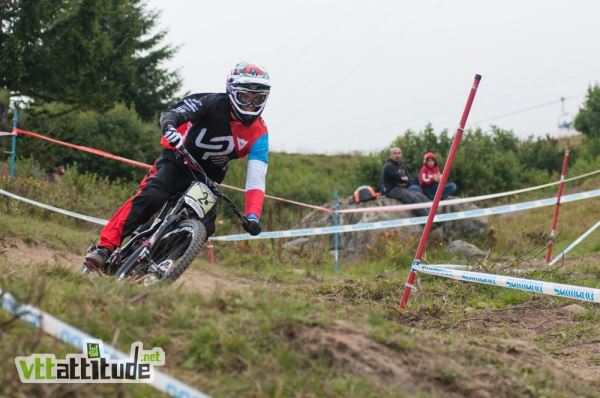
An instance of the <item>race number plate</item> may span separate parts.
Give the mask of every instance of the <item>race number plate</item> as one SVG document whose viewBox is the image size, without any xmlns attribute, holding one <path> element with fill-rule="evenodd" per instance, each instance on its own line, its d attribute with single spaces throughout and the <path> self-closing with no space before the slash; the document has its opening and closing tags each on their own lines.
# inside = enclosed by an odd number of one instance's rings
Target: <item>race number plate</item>
<svg viewBox="0 0 600 398">
<path fill-rule="evenodd" d="M 216 202 L 216 198 L 212 191 L 204 184 L 199 182 L 194 182 L 187 191 L 185 195 L 185 202 L 193 208 L 198 214 L 202 218 L 206 215 L 215 204 Z"/>
</svg>

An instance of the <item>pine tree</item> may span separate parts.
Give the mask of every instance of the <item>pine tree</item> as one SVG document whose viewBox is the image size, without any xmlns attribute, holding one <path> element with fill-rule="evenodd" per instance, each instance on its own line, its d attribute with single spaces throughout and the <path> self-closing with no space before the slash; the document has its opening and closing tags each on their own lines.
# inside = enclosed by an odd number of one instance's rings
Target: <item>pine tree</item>
<svg viewBox="0 0 600 398">
<path fill-rule="evenodd" d="M 588 88 L 586 100 L 576 116 L 574 123 L 575 129 L 591 138 L 600 137 L 600 86 L 595 85 Z"/>
<path fill-rule="evenodd" d="M 146 10 L 142 0 L 6 0 L 0 10 L 0 86 L 11 91 L 14 95 L 25 95 L 32 98 L 38 103 L 54 101 L 72 105 L 78 109 L 107 110 L 119 101 L 133 106 L 143 119 L 150 120 L 171 101 L 174 94 L 182 84 L 178 74 L 161 67 L 161 63 L 174 55 L 176 47 L 161 44 L 166 31 L 155 32 L 158 13 Z"/>
</svg>

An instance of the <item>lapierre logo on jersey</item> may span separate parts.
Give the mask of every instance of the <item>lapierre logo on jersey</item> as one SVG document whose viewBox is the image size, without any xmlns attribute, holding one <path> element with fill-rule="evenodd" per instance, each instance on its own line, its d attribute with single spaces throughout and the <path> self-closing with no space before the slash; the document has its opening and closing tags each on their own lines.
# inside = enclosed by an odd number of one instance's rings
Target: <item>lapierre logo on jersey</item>
<svg viewBox="0 0 600 398">
<path fill-rule="evenodd" d="M 202 107 L 202 102 L 199 100 L 187 98 L 183 100 L 183 104 L 176 108 L 175 110 L 179 113 L 195 112 L 200 109 L 201 105 Z"/>
<path fill-rule="evenodd" d="M 207 130 L 206 128 L 202 128 L 195 141 L 196 147 L 203 149 L 204 153 L 201 159 L 206 160 L 210 158 L 211 162 L 218 165 L 222 165 L 228 161 L 228 156 L 234 149 L 234 142 L 232 136 L 219 136 L 210 138 L 207 143 L 203 142 L 206 135 Z"/>
</svg>

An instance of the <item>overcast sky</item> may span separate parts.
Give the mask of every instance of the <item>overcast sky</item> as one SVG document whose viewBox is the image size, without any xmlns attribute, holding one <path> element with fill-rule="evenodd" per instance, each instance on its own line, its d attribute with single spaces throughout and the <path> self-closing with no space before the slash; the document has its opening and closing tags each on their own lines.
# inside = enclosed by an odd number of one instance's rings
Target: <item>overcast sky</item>
<svg viewBox="0 0 600 398">
<path fill-rule="evenodd" d="M 183 92 L 223 92 L 227 73 L 237 61 L 246 60 L 263 65 L 270 74 L 273 87 L 263 116 L 269 128 L 271 149 L 276 151 L 325 153 L 378 150 L 388 146 L 392 139 L 408 129 L 419 130 L 429 121 L 436 131 L 446 128 L 453 133 L 457 127 L 474 75 L 479 72 L 483 77 L 466 127 L 480 126 L 486 132 L 491 124 L 514 131 L 518 136 L 566 134 L 556 126 L 562 112 L 560 98 L 565 96 L 564 109 L 574 115 L 583 101 L 588 85 L 600 82 L 599 26 L 600 1 L 514 0 L 494 1 L 457 0 L 383 1 L 212 1 L 148 0 L 148 8 L 161 11 L 160 27 L 169 31 L 166 41 L 181 47 L 167 67 L 180 70 L 184 85 Z"/>
</svg>

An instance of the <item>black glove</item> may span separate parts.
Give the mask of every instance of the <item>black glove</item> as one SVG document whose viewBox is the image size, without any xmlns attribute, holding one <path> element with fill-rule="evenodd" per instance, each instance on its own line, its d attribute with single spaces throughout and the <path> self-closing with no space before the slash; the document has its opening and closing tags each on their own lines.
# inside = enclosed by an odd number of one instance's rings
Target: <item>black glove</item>
<svg viewBox="0 0 600 398">
<path fill-rule="evenodd" d="M 262 230 L 259 223 L 258 219 L 257 219 L 253 217 L 246 217 L 242 224 L 243 227 L 245 231 L 247 231 L 250 235 L 255 236 L 260 234 Z"/>
</svg>

